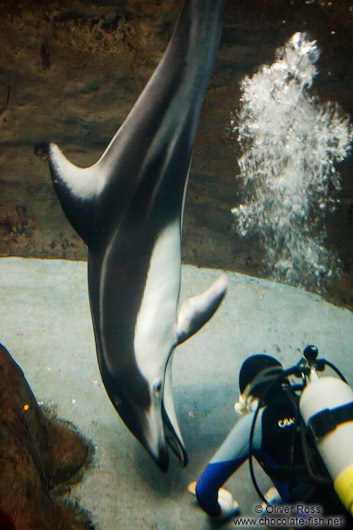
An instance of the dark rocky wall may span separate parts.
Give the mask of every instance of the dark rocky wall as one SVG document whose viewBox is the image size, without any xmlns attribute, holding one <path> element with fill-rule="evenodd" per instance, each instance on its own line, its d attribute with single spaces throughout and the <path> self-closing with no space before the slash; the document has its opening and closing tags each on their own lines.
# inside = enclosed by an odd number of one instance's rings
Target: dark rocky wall
<svg viewBox="0 0 353 530">
<path fill-rule="evenodd" d="M 79 259 L 86 258 L 86 249 L 65 218 L 52 188 L 46 157 L 45 142 L 56 141 L 70 159 L 79 165 L 88 165 L 96 161 L 130 109 L 162 55 L 181 5 L 180 0 L 0 0 L 1 15 L 0 24 L 0 255 Z M 236 144 L 227 133 L 231 112 L 239 100 L 239 82 L 245 74 L 253 74 L 261 64 L 272 62 L 276 48 L 280 46 L 296 31 L 308 31 L 318 42 L 322 52 L 315 86 L 323 100 L 331 99 L 340 103 L 344 110 L 353 114 L 353 3 L 345 0 L 228 0 L 222 42 L 216 67 L 202 112 L 186 202 L 183 238 L 183 259 L 185 263 L 234 270 L 255 275 L 267 275 L 263 269 L 261 245 L 255 241 L 239 240 L 234 233 L 230 209 L 236 202 L 237 184 Z M 341 210 L 329 219 L 329 244 L 339 253 L 344 265 L 344 277 L 327 285 L 330 296 L 339 302 L 351 305 L 353 301 L 352 267 L 353 205 L 352 163 L 351 159 L 342 165 L 343 186 Z"/>
<path fill-rule="evenodd" d="M 86 464 L 92 450 L 89 442 L 67 424 L 46 416 L 38 405 L 22 371 L 5 348 L 0 343 L 0 375 L 1 379 L 0 396 L 0 530 L 86 530 L 94 528 L 83 511 L 80 515 L 68 502 L 55 502 L 54 488 L 73 478 L 77 472 Z"/>
</svg>

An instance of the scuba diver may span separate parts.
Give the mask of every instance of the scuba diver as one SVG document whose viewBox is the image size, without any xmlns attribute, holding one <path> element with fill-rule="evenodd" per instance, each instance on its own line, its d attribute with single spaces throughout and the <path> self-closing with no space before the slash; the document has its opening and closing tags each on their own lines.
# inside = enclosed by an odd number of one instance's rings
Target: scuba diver
<svg viewBox="0 0 353 530">
<path fill-rule="evenodd" d="M 234 408 L 241 417 L 211 460 L 197 482 L 189 484 L 189 492 L 196 494 L 199 506 L 211 517 L 218 520 L 226 520 L 239 515 L 239 506 L 230 492 L 224 489 L 223 485 L 245 460 L 249 459 L 251 476 L 256 490 L 263 502 L 263 514 L 266 514 L 266 504 L 294 505 L 299 503 L 319 508 L 323 517 L 338 515 L 342 528 L 353 529 L 352 509 L 353 503 L 353 392 L 337 368 L 324 359 L 317 359 L 318 351 L 315 346 L 308 346 L 304 351 L 304 356 L 297 365 L 285 371 L 279 361 L 268 355 L 254 355 L 245 360 L 239 374 L 240 397 Z M 264 496 L 260 490 L 255 479 L 252 462 L 254 456 L 274 485 Z M 317 372 L 325 370 L 328 365 L 339 377 L 318 377 Z M 301 377 L 302 384 L 295 385 L 290 382 L 289 376 Z M 328 409 L 325 399 L 332 403 Z M 310 517 L 306 522 L 310 527 Z M 337 454 L 344 455 L 337 459 Z M 321 523 L 320 528 L 327 526 Z"/>
</svg>

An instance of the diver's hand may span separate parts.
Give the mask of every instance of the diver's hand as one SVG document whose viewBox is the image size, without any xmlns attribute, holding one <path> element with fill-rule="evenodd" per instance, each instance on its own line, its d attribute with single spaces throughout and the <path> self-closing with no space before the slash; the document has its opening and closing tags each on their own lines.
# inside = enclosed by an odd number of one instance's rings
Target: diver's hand
<svg viewBox="0 0 353 530">
<path fill-rule="evenodd" d="M 263 502 L 262 504 L 262 508 L 261 517 L 262 517 L 268 514 L 267 509 L 268 504 L 272 505 L 273 504 L 279 504 L 283 501 L 282 500 L 278 491 L 275 487 L 270 487 L 265 494 L 265 498 L 267 502 L 267 503 Z"/>
<path fill-rule="evenodd" d="M 219 520 L 226 520 L 239 514 L 239 506 L 237 502 L 233 498 L 232 494 L 228 490 L 221 488 L 218 492 L 218 503 L 221 509 L 221 511 L 219 515 L 215 517 L 212 517 L 212 519 Z M 196 486 L 197 482 L 195 481 L 188 484 L 188 491 L 194 496 L 196 496 Z"/>
<path fill-rule="evenodd" d="M 224 488 L 221 488 L 218 493 L 218 503 L 221 508 L 221 513 L 215 518 L 218 520 L 226 520 L 239 514 L 239 506 L 237 502 L 233 498 L 232 494 Z"/>
</svg>

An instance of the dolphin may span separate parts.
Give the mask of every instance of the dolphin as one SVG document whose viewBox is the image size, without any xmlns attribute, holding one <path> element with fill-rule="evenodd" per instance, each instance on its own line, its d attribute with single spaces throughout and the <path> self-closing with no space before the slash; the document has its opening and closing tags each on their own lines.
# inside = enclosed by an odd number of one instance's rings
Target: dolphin
<svg viewBox="0 0 353 530">
<path fill-rule="evenodd" d="M 187 456 L 175 413 L 172 391 L 171 367 L 174 348 L 199 330 L 215 312 L 224 297 L 227 287 L 227 278 L 224 272 L 206 292 L 188 299 L 179 307 L 181 275 L 181 230 L 186 189 L 192 152 L 202 103 L 214 65 L 220 41 L 225 0 L 186 0 L 164 56 L 129 114 L 96 164 L 84 169 L 73 165 L 54 143 L 49 145 L 49 164 L 55 189 L 67 218 L 88 246 L 88 287 L 99 368 L 108 396 L 122 420 L 150 454 L 163 472 L 168 468 L 168 445 L 184 467 L 187 462 Z"/>
</svg>

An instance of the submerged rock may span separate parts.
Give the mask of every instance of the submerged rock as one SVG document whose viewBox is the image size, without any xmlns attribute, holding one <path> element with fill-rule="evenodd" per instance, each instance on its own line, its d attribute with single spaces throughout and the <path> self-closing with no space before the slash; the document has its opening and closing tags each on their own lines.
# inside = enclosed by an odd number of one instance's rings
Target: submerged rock
<svg viewBox="0 0 353 530">
<path fill-rule="evenodd" d="M 86 463 L 90 452 L 90 443 L 66 424 L 46 416 L 38 405 L 21 369 L 15 362 L 7 350 L 0 344 L 0 496 L 0 528 L 22 530 L 81 530 L 89 527 L 89 523 L 78 521 L 74 508 L 70 504 L 55 501 L 50 492 L 52 488 L 69 479 Z"/>
</svg>

